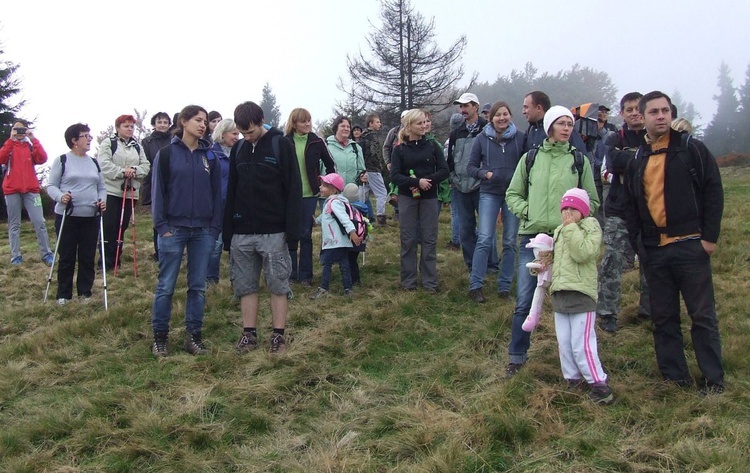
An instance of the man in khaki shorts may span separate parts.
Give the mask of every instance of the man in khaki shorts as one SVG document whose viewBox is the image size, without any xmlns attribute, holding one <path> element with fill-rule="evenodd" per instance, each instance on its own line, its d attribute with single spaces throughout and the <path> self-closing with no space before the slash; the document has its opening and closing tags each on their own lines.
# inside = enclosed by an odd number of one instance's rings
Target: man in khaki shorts
<svg viewBox="0 0 750 473">
<path fill-rule="evenodd" d="M 224 248 L 230 251 L 230 270 L 235 296 L 240 298 L 243 323 L 243 333 L 237 345 L 238 353 L 246 353 L 258 347 L 257 333 L 258 291 L 261 268 L 270 293 L 273 332 L 270 341 L 270 353 L 282 353 L 286 350 L 285 327 L 288 309 L 289 279 L 291 272 L 290 249 L 296 249 L 299 239 L 302 202 L 302 187 L 299 166 L 291 143 L 275 128 L 265 129 L 262 109 L 254 102 L 246 102 L 236 106 L 233 119 L 244 138 L 235 145 L 231 152 L 223 230 Z"/>
</svg>

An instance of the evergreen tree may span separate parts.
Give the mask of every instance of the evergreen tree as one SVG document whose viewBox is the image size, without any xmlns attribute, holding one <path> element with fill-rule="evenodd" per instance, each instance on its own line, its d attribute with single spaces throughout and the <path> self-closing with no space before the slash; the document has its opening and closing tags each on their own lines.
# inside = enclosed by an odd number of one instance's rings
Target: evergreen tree
<svg viewBox="0 0 750 473">
<path fill-rule="evenodd" d="M 15 103 L 11 103 L 11 98 L 20 92 L 20 80 L 15 74 L 20 66 L 10 61 L 4 61 L 0 60 L 0 143 L 3 143 L 10 137 L 12 126 L 17 117 L 17 114 L 24 105 L 25 101 L 19 101 Z M 4 54 L 4 50 L 0 49 L 0 58 Z"/>
<path fill-rule="evenodd" d="M 685 102 L 681 94 L 678 90 L 675 90 L 670 97 L 673 105 L 677 108 L 677 117 L 673 117 L 673 119 L 679 117 L 686 119 L 693 125 L 693 135 L 700 137 L 702 134 L 701 126 L 696 124 L 696 121 L 702 117 L 696 110 L 692 102 Z"/>
<path fill-rule="evenodd" d="M 750 152 L 750 64 L 747 69 L 744 83 L 739 89 L 739 111 L 737 117 L 738 143 L 737 147 L 740 152 Z"/>
<path fill-rule="evenodd" d="M 737 140 L 738 136 L 737 126 L 739 102 L 737 98 L 730 74 L 730 70 L 726 63 L 722 63 L 719 69 L 718 83 L 719 93 L 713 97 L 717 104 L 717 109 L 713 118 L 706 128 L 705 135 L 705 143 L 713 153 L 717 157 L 739 149 Z"/>
<path fill-rule="evenodd" d="M 367 110 L 375 109 L 398 113 L 403 110 L 414 108 L 427 108 L 438 111 L 449 107 L 456 96 L 454 89 L 465 73 L 459 60 L 467 45 L 466 37 L 462 36 L 444 51 L 439 48 L 435 41 L 435 19 L 426 19 L 412 7 L 409 0 L 381 0 L 380 18 L 382 25 L 374 30 L 366 39 L 369 58 L 361 51 L 347 58 L 347 68 L 351 84 L 345 85 L 341 82 L 338 87 L 349 95 L 347 101 Z M 474 77 L 467 88 L 474 84 Z"/>
<path fill-rule="evenodd" d="M 279 108 L 276 103 L 276 98 L 268 82 L 263 86 L 261 102 L 259 104 L 264 114 L 265 123 L 273 127 L 278 127 L 280 123 L 281 113 Z"/>
</svg>

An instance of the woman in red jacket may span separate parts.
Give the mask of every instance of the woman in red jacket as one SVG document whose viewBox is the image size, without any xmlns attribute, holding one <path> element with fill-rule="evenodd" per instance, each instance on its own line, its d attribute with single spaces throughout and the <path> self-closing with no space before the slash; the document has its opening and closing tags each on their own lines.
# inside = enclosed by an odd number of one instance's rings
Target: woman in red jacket
<svg viewBox="0 0 750 473">
<path fill-rule="evenodd" d="M 24 120 L 17 120 L 13 125 L 12 134 L 0 150 L 0 164 L 6 166 L 6 171 L 2 186 L 7 208 L 8 218 L 8 229 L 11 252 L 11 265 L 21 265 L 23 260 L 20 243 L 21 211 L 25 207 L 36 233 L 41 258 L 48 266 L 52 265 L 53 255 L 49 245 L 48 235 L 43 213 L 42 202 L 39 193 L 40 188 L 34 165 L 44 164 L 47 160 L 47 154 Z"/>
</svg>

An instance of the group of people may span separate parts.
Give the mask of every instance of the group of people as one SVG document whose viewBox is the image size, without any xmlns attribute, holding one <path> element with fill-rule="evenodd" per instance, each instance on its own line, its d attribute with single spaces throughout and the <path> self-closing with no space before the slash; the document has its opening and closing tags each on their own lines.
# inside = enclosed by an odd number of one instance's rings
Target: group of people
<svg viewBox="0 0 750 473">
<path fill-rule="evenodd" d="M 229 251 L 232 286 L 241 308 L 243 329 L 237 348 L 240 354 L 257 348 L 258 287 L 261 270 L 271 295 L 272 329 L 269 351 L 280 354 L 286 350 L 285 329 L 292 280 L 311 288 L 313 280 L 312 228 L 319 199 L 327 199 L 317 220 L 323 231 L 321 283 L 312 299 L 328 294 L 332 264 L 340 265 L 345 295 L 361 280 L 356 255 L 363 242 L 347 209 L 354 199 L 369 205 L 369 193 L 376 195 L 376 207 L 368 211 L 384 226 L 387 201 L 398 205 L 402 290 L 438 292 L 437 245 L 440 186 L 449 185 L 472 301 L 486 302 L 483 286 L 489 267 L 498 267 L 497 295 L 510 299 L 513 279 L 517 280 L 506 376 L 513 376 L 526 364 L 531 337 L 522 325 L 529 313 L 538 279 L 525 266 L 536 258 L 530 241 L 542 233 L 554 239 L 554 254 L 539 264 L 553 267 L 551 291 L 563 375 L 573 387 L 588 383 L 593 401 L 608 404 L 613 398 L 597 355 L 595 321 L 598 314 L 602 328 L 614 333 L 619 309 L 620 282 L 628 247 L 638 253 L 643 277 L 642 314 L 651 316 L 658 364 L 665 379 L 685 386 L 692 383 L 685 359 L 680 328 L 679 298 L 682 294 L 693 322 L 692 335 L 705 392 L 723 391 L 721 348 L 711 280 L 710 257 L 718 240 L 723 202 L 721 182 L 714 158 L 698 139 L 670 128 L 674 114 L 669 97 L 660 92 L 626 94 L 620 103 L 623 130 L 601 126 L 601 169 L 576 130 L 577 117 L 566 107 L 552 106 L 548 95 L 536 90 L 524 98 L 522 112 L 530 126 L 522 132 L 513 121 L 511 106 L 502 100 L 486 105 L 481 117 L 477 95 L 466 92 L 454 102 L 461 113 L 444 149 L 430 133 L 431 117 L 427 110 L 405 110 L 383 146 L 376 137 L 382 125 L 377 114 L 368 115 L 366 130 L 354 141 L 350 119 L 341 115 L 333 121 L 333 134 L 324 140 L 312 132 L 310 112 L 301 108 L 292 110 L 284 132 L 266 125 L 261 107 L 250 101 L 237 106 L 232 120 L 194 105 L 184 107 L 173 123 L 163 111 L 152 117 L 153 132 L 139 144 L 133 137 L 135 118 L 126 114 L 115 120 L 115 134 L 101 143 L 97 161 L 87 157 L 92 138 L 86 125 L 74 124 L 64 134 L 71 152 L 53 160 L 47 193 L 55 200 L 60 247 L 58 303 L 71 300 L 73 269 L 78 254 L 78 296 L 91 297 L 99 216 L 103 229 L 102 265 L 108 269 L 119 263 L 123 233 L 136 199 L 151 207 L 159 274 L 153 304 L 154 356 L 166 357 L 173 293 L 185 250 L 188 254 L 185 350 L 194 355 L 206 353 L 202 332 L 206 284 L 219 282 L 221 249 Z M 18 210 L 18 221 L 8 222 L 13 265 L 22 262 L 17 238 L 21 204 L 34 209 L 39 183 L 18 172 L 22 162 L 41 164 L 48 158 L 23 121 L 0 151 L 0 163 L 8 163 L 6 202 Z M 52 259 L 40 211 L 32 216 L 44 261 Z M 604 230 L 595 217 L 601 204 L 595 176 L 605 184 Z M 500 258 L 497 251 L 497 219 L 502 223 Z M 597 270 L 603 233 L 604 257 Z M 391 182 L 390 197 L 383 171 Z M 345 197 L 348 185 L 357 190 Z"/>
</svg>

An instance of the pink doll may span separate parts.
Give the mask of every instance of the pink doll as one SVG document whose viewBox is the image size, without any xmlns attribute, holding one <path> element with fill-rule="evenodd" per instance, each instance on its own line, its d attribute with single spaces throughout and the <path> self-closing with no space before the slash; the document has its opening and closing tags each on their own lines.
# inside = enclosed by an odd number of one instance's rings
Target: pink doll
<svg viewBox="0 0 750 473">
<path fill-rule="evenodd" d="M 542 306 L 547 292 L 547 288 L 551 285 L 552 273 L 552 255 L 554 244 L 553 238 L 548 235 L 543 233 L 539 233 L 529 241 L 525 248 L 533 248 L 535 260 L 525 265 L 532 273 L 537 275 L 537 286 L 534 292 L 533 298 L 529 314 L 522 325 L 522 329 L 527 332 L 532 332 L 539 322 L 542 310 Z"/>
</svg>

